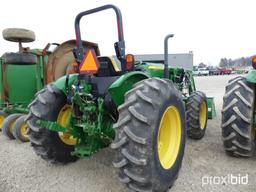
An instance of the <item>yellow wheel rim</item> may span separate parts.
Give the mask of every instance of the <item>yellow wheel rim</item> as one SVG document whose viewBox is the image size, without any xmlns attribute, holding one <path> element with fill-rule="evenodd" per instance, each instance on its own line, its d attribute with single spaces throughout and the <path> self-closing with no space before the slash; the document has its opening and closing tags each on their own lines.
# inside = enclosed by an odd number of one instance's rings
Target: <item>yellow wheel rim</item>
<svg viewBox="0 0 256 192">
<path fill-rule="evenodd" d="M 207 117 L 207 112 L 208 112 L 205 101 L 202 103 L 201 102 L 200 109 L 200 128 L 203 129 L 205 128 Z"/>
<path fill-rule="evenodd" d="M 1 115 L 0 118 L 0 131 L 2 129 L 2 125 L 5 118 L 5 117 Z"/>
<path fill-rule="evenodd" d="M 27 131 L 28 127 L 27 123 L 23 123 L 20 128 L 20 130 L 21 136 L 28 140 L 29 138 L 27 134 Z"/>
<path fill-rule="evenodd" d="M 71 106 L 69 105 L 65 105 L 61 110 L 59 113 L 57 120 L 57 123 L 64 127 L 66 127 L 67 126 L 70 114 L 72 114 L 73 111 Z M 75 145 L 77 143 L 77 139 L 75 139 L 72 135 L 68 133 L 58 132 L 59 136 L 62 141 L 63 142 L 68 145 Z"/>
<path fill-rule="evenodd" d="M 175 106 L 169 106 L 165 111 L 160 122 L 158 133 L 158 156 L 161 164 L 164 169 L 169 169 L 172 167 L 176 160 L 179 152 L 181 140 L 181 121 L 180 114 L 178 110 Z"/>
</svg>

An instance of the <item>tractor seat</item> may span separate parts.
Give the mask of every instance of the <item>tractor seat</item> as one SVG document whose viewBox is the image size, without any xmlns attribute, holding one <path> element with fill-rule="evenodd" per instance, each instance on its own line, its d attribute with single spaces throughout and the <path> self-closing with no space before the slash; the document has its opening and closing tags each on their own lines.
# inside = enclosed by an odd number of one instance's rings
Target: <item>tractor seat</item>
<svg viewBox="0 0 256 192">
<path fill-rule="evenodd" d="M 114 57 L 110 57 L 100 56 L 101 57 L 97 57 L 98 61 L 99 61 L 100 65 L 99 69 L 96 75 L 99 77 L 114 76 L 118 76 L 122 73 L 121 72 L 116 61 Z"/>
</svg>

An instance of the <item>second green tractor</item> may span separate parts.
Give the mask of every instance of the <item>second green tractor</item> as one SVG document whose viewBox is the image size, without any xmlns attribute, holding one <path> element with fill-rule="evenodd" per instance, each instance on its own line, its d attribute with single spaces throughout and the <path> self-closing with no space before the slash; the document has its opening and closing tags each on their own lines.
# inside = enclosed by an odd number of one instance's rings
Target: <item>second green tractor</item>
<svg viewBox="0 0 256 192">
<path fill-rule="evenodd" d="M 166 191 L 170 188 L 177 177 L 181 166 L 185 148 L 186 132 L 190 138 L 201 139 L 204 135 L 207 124 L 207 119 L 215 116 L 213 98 L 207 98 L 205 94 L 196 90 L 192 71 L 168 66 L 168 51 L 167 40 L 174 35 L 165 37 L 165 64 L 146 63 L 135 61 L 133 55 L 125 53 L 125 45 L 121 12 L 116 6 L 106 5 L 80 13 L 75 19 L 76 47 L 73 52 L 77 65 L 73 65 L 76 73 L 63 76 L 37 93 L 35 100 L 30 105 L 27 120 L 29 126 L 28 133 L 32 147 L 39 156 L 52 163 L 66 163 L 75 161 L 80 157 L 89 157 L 101 149 L 110 146 L 115 152 L 113 164 L 119 171 L 118 175 L 121 182 L 133 191 Z M 97 47 L 83 48 L 80 30 L 80 21 L 82 17 L 91 14 L 112 8 L 116 14 L 118 30 L 118 40 L 114 45 L 116 56 L 112 57 L 100 56 Z"/>
<path fill-rule="evenodd" d="M 72 64 L 75 60 L 72 51 L 75 46 L 75 40 L 70 40 L 61 44 L 51 43 L 53 44 L 48 43 L 44 49 L 31 49 L 28 47 L 23 47 L 22 43 L 27 43 L 35 40 L 35 33 L 29 30 L 17 28 L 10 28 L 3 30 L 3 39 L 13 42 L 17 42 L 19 45 L 19 52 L 5 52 L 0 58 L 0 129 L 4 135 L 10 139 L 16 139 L 25 142 L 30 140 L 27 134 L 27 123 L 24 121 L 27 114 L 29 112 L 28 107 L 29 103 L 34 99 L 34 95 L 46 85 L 51 82 L 66 74 L 71 73 Z M 92 46 L 97 47 L 97 45 L 86 42 L 82 42 L 83 46 L 88 48 Z"/>
</svg>

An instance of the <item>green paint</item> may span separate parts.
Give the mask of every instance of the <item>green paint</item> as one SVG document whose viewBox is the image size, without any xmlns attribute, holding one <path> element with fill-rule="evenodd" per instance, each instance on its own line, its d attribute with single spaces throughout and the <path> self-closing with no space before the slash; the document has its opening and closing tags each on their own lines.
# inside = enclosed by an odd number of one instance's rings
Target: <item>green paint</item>
<svg viewBox="0 0 256 192">
<path fill-rule="evenodd" d="M 67 94 L 67 89 L 66 85 L 67 77 L 68 76 L 62 76 L 62 77 L 58 79 L 58 80 L 53 83 L 54 86 L 58 89 L 62 91 L 63 91 L 63 93 Z M 69 78 L 68 83 L 68 87 L 71 87 L 74 83 L 76 80 L 77 82 L 78 74 L 71 74 L 69 75 L 68 75 Z"/>
<path fill-rule="evenodd" d="M 16 63 L 10 64 L 6 64 L 4 59 L 0 57 L 0 100 L 1 110 L 5 110 L 4 111 L 9 114 L 16 113 L 27 113 L 28 111 L 27 106 L 34 98 L 35 93 L 40 90 L 44 87 L 44 67 L 48 60 L 48 55 L 43 55 L 42 50 L 38 49 L 29 50 L 29 53 L 36 55 L 38 59 L 37 60 L 38 62 L 34 64 L 22 64 Z M 7 97 L 4 97 L 4 86 L 8 94 L 7 93 Z"/>
<path fill-rule="evenodd" d="M 39 120 L 36 122 L 38 126 L 46 128 L 52 131 L 59 132 L 65 132 L 68 130 L 64 127 L 63 127 L 57 123 L 56 122 L 52 122 L 48 121 Z"/>
<path fill-rule="evenodd" d="M 6 113 L 10 114 L 17 113 L 28 113 L 29 111 L 26 104 L 22 105 L 18 105 L 16 104 L 14 105 L 10 108 L 5 108 Z"/>
<path fill-rule="evenodd" d="M 113 100 L 117 106 L 118 106 L 124 102 L 124 97 L 125 93 L 131 89 L 132 89 L 133 85 L 138 82 L 144 79 L 148 78 L 148 77 L 145 73 L 139 72 L 131 72 L 123 75 L 118 79 L 110 86 L 108 90 Z"/>
<path fill-rule="evenodd" d="M 148 76 L 153 78 L 154 77 L 163 78 L 164 74 L 164 65 L 160 63 L 150 63 L 140 62 L 136 62 L 136 66 L 142 68 Z M 177 83 L 177 79 L 176 79 L 179 73 L 180 72 L 184 69 L 180 68 L 175 68 L 169 67 L 170 80 L 176 84 L 178 89 L 179 89 L 181 92 L 184 87 L 184 84 Z M 190 94 L 196 90 L 193 74 L 192 70 L 185 70 L 185 73 L 188 78 L 189 84 L 187 85 Z"/>
<path fill-rule="evenodd" d="M 195 91 L 196 91 L 196 88 L 194 79 L 192 70 L 187 70 L 185 71 L 187 75 L 189 78 L 190 84 L 189 88 L 189 92 L 190 94 Z"/>
<path fill-rule="evenodd" d="M 3 87 L 4 89 L 3 84 L 3 71 L 2 73 L 4 61 L 0 56 L 0 105 L 3 105 L 4 101 L 4 94 L 3 89 L 4 91 Z"/>
<path fill-rule="evenodd" d="M 246 74 L 246 79 L 247 81 L 255 84 L 256 82 L 256 71 L 254 68 L 252 71 L 251 69 L 247 75 Z"/>
<path fill-rule="evenodd" d="M 34 64 L 29 65 L 11 64 L 5 64 L 6 70 L 5 75 L 6 73 L 6 77 L 4 81 L 8 88 L 8 101 L 11 103 L 26 104 L 30 103 L 35 94 L 37 90 L 36 81 L 36 65 Z"/>
<path fill-rule="evenodd" d="M 214 98 L 213 97 L 209 97 L 207 98 L 208 110 L 208 119 L 212 119 L 216 117 L 216 111 L 214 102 Z"/>
<path fill-rule="evenodd" d="M 112 129 L 113 121 L 106 112 L 106 110 L 104 107 L 104 100 L 98 97 L 97 102 L 93 101 L 90 95 L 90 92 L 77 92 L 72 99 L 72 103 L 79 107 L 80 111 L 84 114 L 80 120 L 74 120 L 74 127 L 73 132 L 76 132 L 75 135 L 78 135 L 78 143 L 75 148 L 74 155 L 83 156 L 87 156 L 91 155 L 96 152 L 100 149 L 109 145 L 112 141 L 114 137 L 114 130 Z M 83 102 L 85 98 L 87 102 Z"/>
</svg>

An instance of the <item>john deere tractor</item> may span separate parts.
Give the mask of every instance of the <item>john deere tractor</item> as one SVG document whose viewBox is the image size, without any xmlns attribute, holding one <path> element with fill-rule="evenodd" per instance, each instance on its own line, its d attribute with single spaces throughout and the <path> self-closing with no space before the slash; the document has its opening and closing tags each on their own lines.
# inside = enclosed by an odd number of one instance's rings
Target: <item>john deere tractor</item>
<svg viewBox="0 0 256 192">
<path fill-rule="evenodd" d="M 239 157 L 251 157 L 255 152 L 255 127 L 256 123 L 255 112 L 255 99 L 256 69 L 256 55 L 252 59 L 252 65 L 254 69 L 250 71 L 245 77 L 240 76 L 230 80 L 226 88 L 226 92 L 223 99 L 222 120 L 222 135 L 225 152 L 229 155 Z"/>
<path fill-rule="evenodd" d="M 43 49 L 36 49 L 24 48 L 22 45 L 23 42 L 27 43 L 35 40 L 35 33 L 32 31 L 24 29 L 12 28 L 8 28 L 3 31 L 3 38 L 6 40 L 19 43 L 19 51 L 17 52 L 5 53 L 0 59 L 0 131 L 1 129 L 4 135 L 11 139 L 15 138 L 24 142 L 29 140 L 28 136 L 26 132 L 27 128 L 27 125 L 24 120 L 25 116 L 28 112 L 28 105 L 34 98 L 35 93 L 43 88 L 47 84 L 58 79 L 60 77 L 68 73 L 74 73 L 70 70 L 74 59 L 72 51 L 75 46 L 75 40 L 70 40 L 60 44 L 49 44 Z M 98 54 L 97 45 L 87 42 L 82 42 L 82 45 L 89 48 L 93 46 Z M 56 48 L 50 52 L 52 45 Z"/>
<path fill-rule="evenodd" d="M 208 118 L 214 117 L 213 98 L 207 99 L 204 93 L 196 91 L 192 71 L 168 67 L 168 51 L 167 40 L 174 35 L 168 35 L 165 39 L 165 64 L 146 63 L 135 61 L 133 55 L 125 53 L 125 45 L 121 12 L 116 6 L 106 5 L 98 8 L 79 13 L 75 19 L 76 47 L 73 52 L 77 64 L 73 66 L 76 73 L 63 76 L 37 93 L 37 97 L 29 106 L 30 111 L 27 120 L 29 127 L 28 132 L 31 144 L 38 156 L 52 163 L 66 163 L 75 161 L 80 157 L 89 157 L 101 149 L 110 146 L 115 152 L 113 163 L 114 167 L 118 169 L 120 181 L 133 191 L 165 191 L 170 188 L 177 177 L 181 166 L 184 153 L 186 133 L 192 138 L 199 139 L 204 135 Z M 80 21 L 82 17 L 108 9 L 113 9 L 116 13 L 118 32 L 118 40 L 114 45 L 116 57 L 99 56 L 95 47 L 83 49 L 80 30 Z"/>
</svg>

